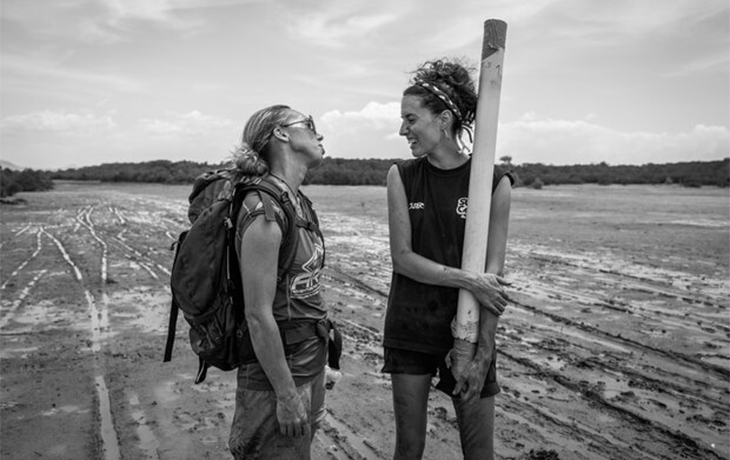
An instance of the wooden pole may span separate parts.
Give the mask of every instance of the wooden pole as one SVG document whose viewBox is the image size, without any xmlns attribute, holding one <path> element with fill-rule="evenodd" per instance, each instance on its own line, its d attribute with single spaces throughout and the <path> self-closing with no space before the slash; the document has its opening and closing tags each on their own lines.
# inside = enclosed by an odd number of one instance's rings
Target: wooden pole
<svg viewBox="0 0 730 460">
<path fill-rule="evenodd" d="M 466 270 L 484 272 L 485 268 L 494 170 L 500 96 L 502 83 L 502 72 L 506 38 L 507 23 L 497 19 L 485 20 L 475 127 L 475 137 L 471 163 L 468 208 L 462 259 L 462 268 Z M 469 291 L 461 289 L 459 293 L 457 316 L 452 331 L 454 338 L 473 344 L 477 342 L 479 323 L 480 307 L 473 295 Z M 469 358 L 473 357 L 474 345 Z"/>
</svg>

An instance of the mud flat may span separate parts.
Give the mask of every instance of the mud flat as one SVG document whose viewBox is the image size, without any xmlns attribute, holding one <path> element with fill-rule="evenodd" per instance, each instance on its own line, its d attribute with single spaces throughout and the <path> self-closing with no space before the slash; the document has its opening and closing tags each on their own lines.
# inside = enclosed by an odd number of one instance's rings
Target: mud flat
<svg viewBox="0 0 730 460">
<path fill-rule="evenodd" d="M 513 304 L 500 321 L 498 340 L 501 394 L 497 396 L 497 459 L 730 459 L 730 206 L 730 191 L 715 188 L 562 186 L 539 190 L 515 189 L 507 264 Z M 171 459 L 229 458 L 226 448 L 235 395 L 235 374 L 211 371 L 205 384 L 193 385 L 197 362 L 186 342 L 186 327 L 180 319 L 173 362 L 161 364 L 169 310 L 170 243 L 185 226 L 187 187 L 152 185 L 65 184 L 52 192 L 22 194 L 27 203 L 1 206 L 0 240 L 0 457 L 4 459 Z M 314 459 L 391 459 L 395 437 L 388 377 L 382 374 L 382 331 L 390 274 L 384 187 L 306 187 L 319 211 L 327 242 L 326 299 L 345 336 L 344 380 L 328 394 L 328 419 L 314 441 Z M 454 412 L 448 397 L 432 392 L 425 459 L 461 459 Z"/>
</svg>

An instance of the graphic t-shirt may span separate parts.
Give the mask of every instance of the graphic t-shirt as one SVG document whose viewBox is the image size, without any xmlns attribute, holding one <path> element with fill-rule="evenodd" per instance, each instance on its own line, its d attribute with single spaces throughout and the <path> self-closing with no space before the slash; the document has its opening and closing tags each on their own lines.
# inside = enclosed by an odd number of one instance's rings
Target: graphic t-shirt
<svg viewBox="0 0 730 460">
<path fill-rule="evenodd" d="M 321 296 L 321 273 L 324 263 L 324 242 L 319 233 L 309 228 L 306 222 L 316 222 L 316 214 L 308 199 L 299 191 L 299 200 L 301 207 L 298 211 L 297 228 L 299 239 L 295 257 L 291 268 L 277 285 L 273 305 L 273 315 L 276 322 L 298 320 L 317 320 L 327 318 L 327 313 Z M 300 385 L 315 377 L 323 368 L 326 361 L 326 344 L 323 339 L 315 335 L 287 350 L 287 361 L 296 384 Z M 236 248 L 240 257 L 240 243 L 243 235 L 255 218 L 262 215 L 264 205 L 263 200 L 274 209 L 276 220 L 281 229 L 282 235 L 286 235 L 287 221 L 285 213 L 274 200 L 263 192 L 260 195 L 251 192 L 246 198 L 239 214 L 236 239 Z M 247 375 L 247 387 L 253 389 L 271 389 L 271 386 L 259 362 L 243 365 L 239 370 L 239 385 L 242 373 Z"/>
<path fill-rule="evenodd" d="M 399 163 L 398 168 L 405 190 L 411 227 L 412 250 L 416 253 L 443 265 L 461 268 L 463 243 L 468 205 L 468 195 L 471 159 L 455 169 L 443 170 L 431 165 L 425 157 Z M 393 272 L 385 322 L 384 346 L 438 355 L 442 355 L 452 348 L 453 342 L 450 325 L 456 313 L 458 301 L 458 289 L 421 283 L 406 276 Z M 504 175 L 495 171 L 492 193 Z"/>
</svg>

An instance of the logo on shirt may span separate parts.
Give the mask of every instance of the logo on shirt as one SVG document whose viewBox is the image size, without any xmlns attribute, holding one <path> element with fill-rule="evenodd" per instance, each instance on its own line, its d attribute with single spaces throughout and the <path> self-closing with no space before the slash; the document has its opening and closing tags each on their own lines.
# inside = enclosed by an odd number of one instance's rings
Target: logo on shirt
<svg viewBox="0 0 730 460">
<path fill-rule="evenodd" d="M 316 243 L 311 257 L 302 266 L 302 272 L 293 278 L 291 282 L 291 299 L 305 299 L 319 293 L 321 288 L 320 281 L 320 277 L 324 256 L 324 250 L 322 244 Z"/>
<path fill-rule="evenodd" d="M 468 197 L 462 197 L 458 199 L 456 208 L 456 212 L 462 219 L 466 219 L 467 210 L 468 206 Z"/>
<path fill-rule="evenodd" d="M 422 210 L 426 207 L 425 206 L 423 202 L 412 202 L 410 203 L 409 204 L 409 210 Z"/>
</svg>

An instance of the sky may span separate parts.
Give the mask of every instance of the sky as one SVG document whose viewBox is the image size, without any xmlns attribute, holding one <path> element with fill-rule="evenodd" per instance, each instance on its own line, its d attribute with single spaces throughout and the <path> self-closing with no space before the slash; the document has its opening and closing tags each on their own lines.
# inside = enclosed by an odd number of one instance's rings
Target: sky
<svg viewBox="0 0 730 460">
<path fill-rule="evenodd" d="M 0 15 L 0 159 L 24 168 L 51 169 L 164 159 L 216 163 L 229 159 L 248 117 L 259 108 L 281 103 L 314 117 L 328 157 L 406 159 L 411 155 L 405 139 L 399 136 L 401 96 L 414 69 L 427 60 L 457 57 L 475 68 L 474 78 L 478 83 L 484 20 L 495 18 L 508 23 L 500 97 L 495 157 L 511 156 L 513 164 L 538 163 L 559 165 L 605 163 L 611 165 L 720 160 L 730 155 L 730 2 L 724 0 L 93 0 L 1 0 Z"/>
</svg>

